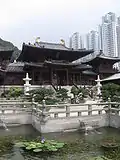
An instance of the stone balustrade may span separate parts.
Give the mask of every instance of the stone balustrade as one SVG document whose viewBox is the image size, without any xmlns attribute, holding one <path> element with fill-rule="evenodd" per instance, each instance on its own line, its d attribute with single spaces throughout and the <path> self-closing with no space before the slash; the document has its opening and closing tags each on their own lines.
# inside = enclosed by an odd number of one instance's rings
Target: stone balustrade
<svg viewBox="0 0 120 160">
<path fill-rule="evenodd" d="M 120 127 L 120 103 L 113 102 L 109 102 L 86 104 L 70 104 L 50 105 L 46 105 L 44 102 L 43 105 L 42 105 L 35 102 L 27 102 L 14 100 L 12 101 L 3 101 L 5 102 L 0 101 L 0 118 L 4 118 L 5 123 L 9 123 L 14 124 L 12 123 L 27 124 L 31 124 L 38 130 L 43 133 L 50 132 L 63 132 L 67 130 L 75 129 L 79 129 L 80 127 L 80 123 L 83 122 L 87 126 L 97 127 L 110 126 L 118 128 Z M 112 108 L 114 104 L 114 107 L 117 106 L 117 108 Z"/>
<path fill-rule="evenodd" d="M 97 127 L 110 126 L 115 126 L 115 122 L 114 117 L 118 116 L 117 120 L 119 124 L 119 128 L 120 126 L 120 107 L 119 109 L 120 103 L 112 102 L 103 102 L 105 103 L 82 104 L 70 104 L 50 105 L 39 105 L 39 107 L 37 107 L 34 113 L 33 120 L 34 122 L 35 120 L 36 124 L 35 128 L 36 128 L 41 132 L 59 132 L 64 131 L 70 129 L 75 129 L 80 127 L 80 122 L 85 122 L 83 123 L 87 126 Z M 117 108 L 112 108 L 113 105 L 119 107 L 116 109 Z"/>
<path fill-rule="evenodd" d="M 49 118 L 52 119 L 66 118 L 77 117 L 86 116 L 99 115 L 106 114 L 106 112 L 108 109 L 109 108 L 104 108 L 105 106 L 108 107 L 109 105 L 109 103 L 102 103 L 98 104 L 69 104 L 65 105 L 67 104 L 61 105 L 47 105 L 44 107 L 49 108 L 51 109 L 46 113 L 48 115 L 49 113 Z M 40 107 L 42 110 L 42 105 Z"/>
<path fill-rule="evenodd" d="M 17 101 L 13 100 L 15 101 L 7 101 L 1 102 L 0 100 L 0 120 L 3 120 L 1 122 L 0 123 L 0 126 L 2 126 L 2 123 L 1 123 L 2 122 L 4 121 L 4 122 L 7 126 L 8 124 L 12 126 L 12 125 L 17 124 L 19 125 L 24 124 L 32 124 L 32 117 L 31 119 L 32 109 L 33 107 L 31 102 L 23 102 Z"/>
</svg>

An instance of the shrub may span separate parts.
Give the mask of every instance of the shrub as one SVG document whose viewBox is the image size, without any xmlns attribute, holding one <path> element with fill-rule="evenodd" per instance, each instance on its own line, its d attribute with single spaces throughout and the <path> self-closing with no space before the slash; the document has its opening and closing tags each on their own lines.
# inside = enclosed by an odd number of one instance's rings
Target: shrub
<svg viewBox="0 0 120 160">
<path fill-rule="evenodd" d="M 68 90 L 64 88 L 61 88 L 57 90 L 56 93 L 56 97 L 61 101 L 66 101 L 64 100 L 68 99 Z"/>
<path fill-rule="evenodd" d="M 88 93 L 86 89 L 81 87 L 79 88 L 78 88 L 74 86 L 71 88 L 71 93 L 73 94 L 74 98 L 75 99 L 73 100 L 76 104 L 77 102 L 77 98 L 78 100 L 78 101 L 83 100 L 84 100 L 84 99 L 88 94 Z"/>
<path fill-rule="evenodd" d="M 46 104 L 55 104 L 57 101 L 56 97 L 55 99 L 55 94 L 53 90 L 52 89 L 48 89 L 44 87 L 41 87 L 41 88 L 33 90 L 32 90 L 28 92 L 29 94 L 28 98 L 29 98 L 31 101 L 34 96 L 34 100 L 39 103 L 42 103 L 43 100 L 47 101 L 46 102 Z"/>
<path fill-rule="evenodd" d="M 74 98 L 79 94 L 79 89 L 77 87 L 73 86 L 71 89 L 71 93 L 73 94 Z"/>
<path fill-rule="evenodd" d="M 1 94 L 1 97 L 14 98 L 16 98 L 22 96 L 24 92 L 23 93 L 23 89 L 15 87 L 11 87 L 10 89 Z"/>
<path fill-rule="evenodd" d="M 112 99 L 111 100 L 111 101 L 118 102 L 120 101 L 120 85 L 119 85 L 112 83 L 107 83 L 109 84 L 104 84 L 102 87 L 101 92 L 102 90 L 102 96 L 103 100 L 108 101 L 108 98 Z"/>
</svg>

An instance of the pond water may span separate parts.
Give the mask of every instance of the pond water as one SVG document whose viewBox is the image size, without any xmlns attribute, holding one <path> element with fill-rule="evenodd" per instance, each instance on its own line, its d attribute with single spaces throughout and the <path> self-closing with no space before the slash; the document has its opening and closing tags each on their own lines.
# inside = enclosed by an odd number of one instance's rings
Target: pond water
<svg viewBox="0 0 120 160">
<path fill-rule="evenodd" d="M 100 147 L 101 142 L 103 139 L 114 138 L 119 141 L 120 141 L 120 130 L 112 128 L 101 128 L 96 132 L 92 132 L 87 135 L 86 135 L 83 133 L 78 132 L 64 133 L 56 133 L 42 134 L 43 137 L 45 137 L 45 139 L 53 139 L 58 141 L 65 142 L 68 146 L 69 147 L 61 150 L 63 151 L 52 154 L 50 155 L 46 154 L 35 154 L 33 155 L 29 153 L 27 153 L 22 150 L 18 148 L 12 147 L 4 152 L 3 151 L 0 155 L 0 160 L 89 160 L 89 157 L 92 157 L 100 155 L 104 155 L 104 153 L 102 149 Z M 4 129 L 0 129 L 0 139 L 9 139 L 10 141 L 9 137 L 11 137 L 16 140 L 17 139 L 24 138 L 31 139 L 40 136 L 40 133 L 34 129 L 31 125 L 23 125 L 25 126 L 14 127 L 9 129 L 9 131 L 5 131 Z M 115 158 L 115 160 L 118 160 L 118 158 Z"/>
</svg>

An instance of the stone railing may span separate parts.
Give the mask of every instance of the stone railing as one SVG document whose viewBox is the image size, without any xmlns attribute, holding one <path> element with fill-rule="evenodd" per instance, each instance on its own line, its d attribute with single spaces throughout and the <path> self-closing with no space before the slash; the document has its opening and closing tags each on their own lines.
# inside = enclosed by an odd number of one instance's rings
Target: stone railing
<svg viewBox="0 0 120 160">
<path fill-rule="evenodd" d="M 49 116 L 49 119 L 69 118 L 74 117 L 86 116 L 97 115 L 106 114 L 107 110 L 108 112 L 108 107 L 111 108 L 111 104 L 115 104 L 113 103 L 97 103 L 92 104 L 68 104 L 52 105 L 37 105 L 36 103 L 35 113 L 40 113 L 40 115 L 42 114 L 45 116 L 43 117 L 48 116 Z"/>
<path fill-rule="evenodd" d="M 120 127 L 120 103 L 113 102 L 85 104 L 70 104 L 50 105 L 46 105 L 44 101 L 43 100 L 43 105 L 41 105 L 35 102 L 27 102 L 14 100 L 12 101 L 3 101 L 5 102 L 0 101 L 0 120 L 4 121 L 7 125 L 10 124 L 32 124 L 35 128 L 41 132 L 59 132 L 74 129 L 79 129 L 81 124 L 85 123 L 84 124 L 89 127 L 89 126 L 96 127 L 110 126 L 118 128 Z M 112 108 L 114 104 L 114 107 L 117 106 L 117 108 Z"/>
<path fill-rule="evenodd" d="M 34 109 L 32 116 L 33 122 L 35 122 L 34 125 L 39 131 L 44 132 L 52 132 L 63 131 L 67 129 L 79 128 L 80 126 L 80 122 L 84 122 L 84 124 L 88 125 L 101 127 L 105 126 L 109 126 L 120 127 L 120 107 L 119 109 L 120 103 L 109 102 L 103 103 L 83 104 L 74 104 L 48 105 L 42 104 L 44 105 L 36 105 L 36 107 Z M 113 105 L 118 107 L 118 109 L 114 108 L 112 108 Z M 119 122 L 117 124 L 116 126 L 115 123 L 116 125 L 115 121 Z M 117 120 L 114 118 L 117 117 Z M 39 127 L 40 125 L 40 129 Z"/>
<path fill-rule="evenodd" d="M 0 125 L 1 127 L 3 122 L 7 125 L 11 125 L 11 126 L 15 124 L 21 125 L 22 124 L 32 124 L 32 117 L 31 119 L 32 115 L 31 117 L 32 111 L 32 104 L 31 102 L 27 102 L 11 101 L 7 101 L 3 102 L 0 102 Z"/>
</svg>

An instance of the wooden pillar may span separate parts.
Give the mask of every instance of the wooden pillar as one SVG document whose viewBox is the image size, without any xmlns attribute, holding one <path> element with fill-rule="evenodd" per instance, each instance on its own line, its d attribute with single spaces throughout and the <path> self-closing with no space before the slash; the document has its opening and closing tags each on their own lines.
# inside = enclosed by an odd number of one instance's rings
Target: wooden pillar
<svg viewBox="0 0 120 160">
<path fill-rule="evenodd" d="M 53 81 L 53 70 L 54 69 L 50 68 L 50 83 L 54 82 Z"/>
<path fill-rule="evenodd" d="M 81 73 L 79 73 L 80 79 L 79 85 L 81 85 Z"/>
<path fill-rule="evenodd" d="M 75 73 L 73 73 L 73 83 L 75 83 Z"/>
<path fill-rule="evenodd" d="M 43 85 L 43 80 L 42 75 L 43 71 L 42 73 L 43 67 L 40 71 L 40 76 L 39 74 L 40 82 L 39 81 L 40 85 Z"/>
<path fill-rule="evenodd" d="M 67 85 L 69 85 L 69 80 L 68 73 L 68 69 L 66 69 L 66 77 Z"/>
</svg>

